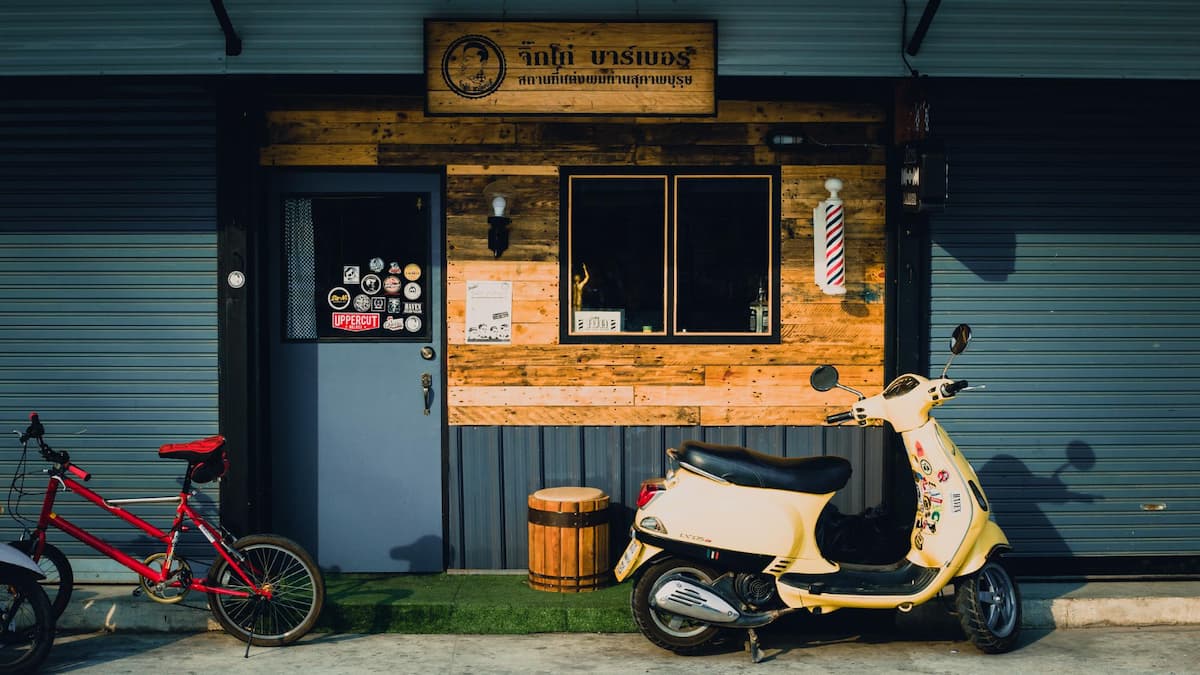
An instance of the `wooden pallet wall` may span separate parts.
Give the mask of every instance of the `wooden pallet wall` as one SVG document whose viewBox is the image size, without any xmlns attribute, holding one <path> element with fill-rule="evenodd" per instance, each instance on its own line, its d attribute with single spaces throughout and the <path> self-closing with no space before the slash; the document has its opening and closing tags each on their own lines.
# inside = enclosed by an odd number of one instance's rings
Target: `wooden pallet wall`
<svg viewBox="0 0 1200 675">
<path fill-rule="evenodd" d="M 267 115 L 267 143 L 261 150 L 262 165 L 420 167 L 446 171 L 448 423 L 457 425 L 815 425 L 849 402 L 843 397 L 812 391 L 807 378 L 815 364 L 836 363 L 849 386 L 871 388 L 882 385 L 885 276 L 885 112 L 880 105 L 797 102 L 720 101 L 717 118 L 425 117 L 420 98 L 296 98 L 276 101 Z M 630 166 L 781 166 L 781 345 L 559 345 L 559 166 Z M 842 179 L 847 223 L 847 295 L 825 297 L 813 282 L 811 215 L 829 177 Z M 512 345 L 465 345 L 465 292 L 467 280 L 513 281 Z M 497 261 L 487 249 L 483 186 L 502 177 L 514 186 L 510 248 Z M 774 151 L 764 143 L 769 133 L 782 129 L 803 134 L 811 141 L 786 151 Z"/>
</svg>

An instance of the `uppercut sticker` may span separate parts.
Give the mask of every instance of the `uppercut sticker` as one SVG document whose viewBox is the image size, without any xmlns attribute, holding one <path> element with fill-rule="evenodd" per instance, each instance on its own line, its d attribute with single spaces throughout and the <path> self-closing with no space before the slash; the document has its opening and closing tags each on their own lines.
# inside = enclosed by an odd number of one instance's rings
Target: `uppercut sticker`
<svg viewBox="0 0 1200 675">
<path fill-rule="evenodd" d="M 360 332 L 371 330 L 378 329 L 380 325 L 380 315 L 376 314 L 372 314 L 351 312 L 335 312 L 332 316 L 332 328 L 350 332 Z"/>
</svg>

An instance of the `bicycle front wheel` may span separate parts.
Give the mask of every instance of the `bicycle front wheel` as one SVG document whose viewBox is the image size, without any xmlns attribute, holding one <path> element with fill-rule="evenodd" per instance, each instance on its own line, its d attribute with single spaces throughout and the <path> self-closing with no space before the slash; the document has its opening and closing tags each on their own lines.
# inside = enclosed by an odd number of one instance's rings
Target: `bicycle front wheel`
<svg viewBox="0 0 1200 675">
<path fill-rule="evenodd" d="M 51 603 L 55 619 L 59 618 L 67 607 L 73 592 L 73 570 L 67 557 L 53 544 L 46 542 L 41 555 L 37 557 L 36 561 L 45 578 L 39 581 L 46 593 Z M 32 558 L 36 541 L 30 539 L 24 539 L 10 544 Z"/>
<path fill-rule="evenodd" d="M 208 585 L 250 593 L 249 597 L 237 597 L 209 592 L 209 603 L 212 613 L 223 629 L 243 641 L 259 646 L 280 646 L 294 642 L 311 630 L 317 621 L 325 599 L 325 584 L 319 569 L 305 550 L 293 541 L 276 535 L 251 535 L 235 541 L 232 547 L 243 556 L 242 569 L 261 591 L 257 592 L 220 556 L 209 572 Z"/>
</svg>

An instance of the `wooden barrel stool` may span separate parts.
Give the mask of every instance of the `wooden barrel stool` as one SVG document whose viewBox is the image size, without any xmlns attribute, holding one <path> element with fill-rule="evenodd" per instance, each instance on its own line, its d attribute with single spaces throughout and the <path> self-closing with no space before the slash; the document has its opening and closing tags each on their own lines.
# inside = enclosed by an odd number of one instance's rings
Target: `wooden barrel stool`
<svg viewBox="0 0 1200 675">
<path fill-rule="evenodd" d="M 582 592 L 595 590 L 611 584 L 608 511 L 609 497 L 599 489 L 584 487 L 558 487 L 538 490 L 528 497 L 529 574 L 528 583 L 534 589 L 559 592 Z"/>
</svg>

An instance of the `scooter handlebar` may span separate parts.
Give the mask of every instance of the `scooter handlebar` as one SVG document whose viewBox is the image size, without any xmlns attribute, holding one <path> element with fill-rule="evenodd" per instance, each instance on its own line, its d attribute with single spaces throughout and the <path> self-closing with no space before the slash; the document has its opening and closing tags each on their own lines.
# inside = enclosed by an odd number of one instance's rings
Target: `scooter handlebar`
<svg viewBox="0 0 1200 675">
<path fill-rule="evenodd" d="M 836 424 L 849 421 L 854 421 L 855 417 L 852 411 L 844 411 L 846 412 L 836 413 L 826 417 L 826 423 L 831 424 Z"/>
<path fill-rule="evenodd" d="M 959 380 L 942 385 L 942 394 L 943 398 L 947 398 L 952 397 L 969 386 L 967 380 Z"/>
</svg>

